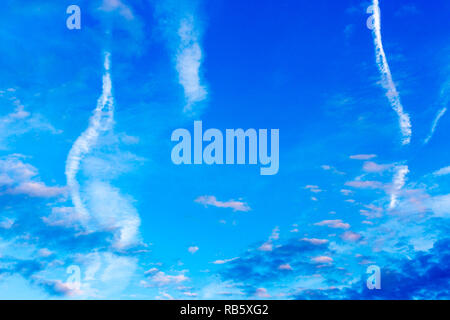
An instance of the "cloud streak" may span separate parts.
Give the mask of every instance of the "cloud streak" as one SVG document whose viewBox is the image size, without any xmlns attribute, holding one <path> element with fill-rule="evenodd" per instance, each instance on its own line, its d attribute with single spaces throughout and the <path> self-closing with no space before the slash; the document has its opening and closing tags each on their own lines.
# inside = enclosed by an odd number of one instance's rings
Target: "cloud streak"
<svg viewBox="0 0 450 320">
<path fill-rule="evenodd" d="M 438 111 L 438 112 L 432 124 L 432 126 L 429 134 L 425 140 L 424 139 L 424 144 L 426 144 L 429 142 L 433 135 L 436 129 L 440 119 L 443 117 L 447 110 L 447 108 L 445 107 Z"/>
<path fill-rule="evenodd" d="M 390 206 L 389 204 L 390 209 L 392 209 L 396 207 L 398 202 L 398 195 L 401 190 L 405 184 L 406 178 L 406 176 L 409 172 L 408 166 L 404 165 L 402 166 L 398 166 L 394 175 L 390 197 Z"/>
<path fill-rule="evenodd" d="M 110 72 L 110 53 L 106 52 L 104 58 L 103 90 L 93 114 L 89 121 L 89 126 L 74 143 L 67 158 L 65 172 L 71 198 L 77 212 L 86 220 L 89 215 L 84 205 L 80 195 L 80 187 L 77 178 L 81 162 L 96 144 L 101 133 L 107 130 L 111 125 L 113 121 L 114 103 L 112 93 L 112 86 Z"/>
<path fill-rule="evenodd" d="M 132 204 L 133 199 L 122 195 L 118 189 L 103 180 L 109 180 L 110 176 L 102 176 L 102 180 L 95 176 L 103 172 L 92 173 L 87 167 L 91 179 L 86 185 L 86 192 L 83 197 L 80 191 L 80 185 L 77 179 L 81 163 L 98 143 L 101 135 L 111 130 L 114 122 L 114 101 L 112 93 L 112 84 L 110 72 L 110 53 L 106 52 L 104 59 L 103 90 L 93 114 L 89 121 L 89 126 L 76 141 L 69 153 L 66 164 L 66 178 L 75 212 L 69 217 L 77 217 L 85 227 L 110 231 L 114 234 L 113 248 L 122 249 L 137 243 L 138 230 L 140 225 L 139 214 Z M 106 160 L 102 165 L 107 166 Z M 71 224 L 70 218 L 67 223 Z"/>
<path fill-rule="evenodd" d="M 192 112 L 195 104 L 206 99 L 207 95 L 206 87 L 201 83 L 200 70 L 203 57 L 202 56 L 202 50 L 198 38 L 198 33 L 196 30 L 194 17 L 191 15 L 181 20 L 178 33 L 180 43 L 176 57 L 176 69 L 178 73 L 179 83 L 183 86 L 186 103 L 184 110 L 184 112 Z"/>
<path fill-rule="evenodd" d="M 186 1 L 162 0 L 157 3 L 156 8 L 156 17 L 161 25 L 165 34 L 177 74 L 178 78 L 178 83 L 183 87 L 184 95 L 184 113 L 190 115 L 196 114 L 201 110 L 199 104 L 207 99 L 208 93 L 207 87 L 202 78 L 202 65 L 204 56 L 201 41 L 203 31 L 199 15 L 198 5 L 200 1 Z"/>
<path fill-rule="evenodd" d="M 225 202 L 217 200 L 215 196 L 201 196 L 194 201 L 201 204 L 203 204 L 205 207 L 212 206 L 220 208 L 229 208 L 233 209 L 234 212 L 239 211 L 246 212 L 251 210 L 251 209 L 245 202 L 233 200 L 225 201 Z"/>
<path fill-rule="evenodd" d="M 399 123 L 402 135 L 402 145 L 410 144 L 412 132 L 411 123 L 409 115 L 405 112 L 401 102 L 399 94 L 394 83 L 390 69 L 383 46 L 381 32 L 381 21 L 379 4 L 379 0 L 373 0 L 373 13 L 374 21 L 373 34 L 376 53 L 376 61 L 381 77 L 381 82 L 386 91 L 386 95 L 393 109 L 397 114 L 399 119 Z"/>
</svg>

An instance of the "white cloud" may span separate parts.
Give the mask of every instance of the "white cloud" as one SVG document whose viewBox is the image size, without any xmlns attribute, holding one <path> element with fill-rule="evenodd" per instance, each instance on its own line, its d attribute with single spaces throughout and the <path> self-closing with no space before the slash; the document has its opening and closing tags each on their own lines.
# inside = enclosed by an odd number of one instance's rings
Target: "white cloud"
<svg viewBox="0 0 450 320">
<path fill-rule="evenodd" d="M 139 240 L 139 233 L 140 219 L 137 211 L 132 204 L 133 199 L 121 194 L 119 190 L 107 183 L 99 181 L 94 181 L 87 184 L 85 196 L 88 208 L 91 214 L 92 221 L 90 223 L 91 228 L 114 232 L 114 246 L 119 249 L 128 247 L 137 244 Z"/>
<path fill-rule="evenodd" d="M 191 15 L 180 20 L 179 30 L 178 28 L 179 44 L 178 51 L 176 57 L 176 69 L 178 72 L 180 84 L 183 86 L 186 100 L 185 112 L 193 112 L 193 105 L 206 99 L 207 95 L 206 87 L 201 82 L 201 76 L 202 50 L 199 41 L 199 33 L 196 29 L 194 17 Z"/>
<path fill-rule="evenodd" d="M 218 201 L 215 196 L 201 196 L 194 201 L 201 204 L 202 204 L 206 207 L 208 206 L 212 206 L 220 208 L 232 208 L 234 212 L 235 211 L 239 211 L 246 212 L 251 210 L 251 209 L 245 202 L 233 200 L 229 200 L 225 202 L 221 201 Z"/>
<path fill-rule="evenodd" d="M 268 252 L 273 250 L 273 244 L 270 242 L 265 242 L 265 243 L 261 245 L 258 249 L 258 250 L 262 251 L 266 251 Z"/>
<path fill-rule="evenodd" d="M 38 255 L 41 257 L 48 257 L 52 255 L 53 253 L 53 252 L 46 248 L 43 248 L 38 251 Z"/>
<path fill-rule="evenodd" d="M 308 238 L 304 238 L 300 240 L 306 242 L 307 242 L 314 245 L 320 245 L 328 243 L 328 240 L 326 239 Z M 338 225 L 333 223 L 333 225 L 337 226 Z M 343 227 L 346 227 L 346 225 L 343 225 Z M 330 225 L 328 224 L 322 224 L 325 225 Z"/>
<path fill-rule="evenodd" d="M 228 263 L 236 260 L 240 258 L 239 257 L 235 257 L 235 258 L 220 260 L 217 260 L 211 263 L 219 265 L 226 264 Z"/>
<path fill-rule="evenodd" d="M 51 214 L 47 217 L 43 217 L 42 219 L 44 223 L 50 226 L 56 226 L 68 228 L 74 228 L 81 224 L 82 220 L 82 216 L 78 214 L 74 207 L 54 207 Z"/>
<path fill-rule="evenodd" d="M 450 174 L 450 166 L 449 166 L 442 168 L 434 172 L 433 175 L 437 176 L 441 176 Z"/>
<path fill-rule="evenodd" d="M 145 286 L 165 286 L 174 284 L 178 284 L 189 280 L 190 279 L 183 274 L 175 275 L 169 275 L 161 271 L 159 271 L 150 278 L 150 284 L 146 282 L 142 284 Z"/>
<path fill-rule="evenodd" d="M 356 242 L 360 240 L 361 239 L 361 235 L 358 233 L 351 231 L 347 231 L 343 233 L 341 237 L 343 240 L 351 242 Z"/>
<path fill-rule="evenodd" d="M 48 198 L 57 196 L 62 194 L 65 192 L 65 188 L 59 187 L 47 187 L 44 183 L 40 182 L 28 181 L 29 182 L 24 182 L 17 186 L 8 190 L 6 193 L 14 195 L 27 195 L 31 197 L 37 197 Z"/>
<path fill-rule="evenodd" d="M 333 262 L 333 259 L 331 257 L 327 256 L 317 256 L 319 257 L 315 257 L 311 259 L 313 262 L 318 263 L 329 263 Z"/>
<path fill-rule="evenodd" d="M 315 185 L 307 185 L 306 184 L 305 189 L 307 189 L 314 193 L 319 193 L 323 191 L 324 190 L 321 190 L 319 186 Z"/>
<path fill-rule="evenodd" d="M 359 160 L 369 160 L 374 158 L 378 156 L 374 154 L 359 154 L 357 155 L 352 155 L 351 154 L 350 159 Z"/>
<path fill-rule="evenodd" d="M 18 155 L 11 155 L 4 158 L 0 158 L 0 186 L 5 190 L 1 193 L 15 195 L 26 195 L 32 197 L 38 197 L 47 198 L 59 196 L 65 193 L 66 189 L 62 187 L 50 187 L 38 180 L 38 170 L 31 165 L 25 163 L 21 160 L 22 156 Z"/>
<path fill-rule="evenodd" d="M 290 264 L 283 264 L 279 266 L 278 269 L 281 270 L 293 270 L 293 269 Z"/>
<path fill-rule="evenodd" d="M 119 0 L 103 0 L 101 7 L 99 9 L 106 12 L 117 12 L 123 17 L 128 20 L 132 20 L 134 19 L 134 15 L 130 7 L 124 4 L 123 1 Z"/>
<path fill-rule="evenodd" d="M 388 164 L 386 165 L 378 164 L 374 162 L 370 161 L 366 161 L 363 166 L 363 170 L 370 173 L 381 173 L 391 168 L 392 166 Z"/>
<path fill-rule="evenodd" d="M 397 198 L 399 193 L 405 184 L 406 178 L 406 176 L 409 172 L 408 166 L 404 165 L 400 166 L 397 166 L 392 185 L 390 192 L 390 203 L 389 207 L 392 209 L 395 208 L 398 202 Z"/>
<path fill-rule="evenodd" d="M 349 229 L 350 227 L 351 226 L 347 223 L 346 223 L 339 219 L 335 220 L 324 220 L 320 222 L 314 224 L 314 225 L 319 226 L 326 226 L 330 228 L 336 228 L 345 229 Z"/>
<path fill-rule="evenodd" d="M 40 131 L 48 132 L 52 134 L 58 134 L 62 131 L 57 130 L 42 116 L 38 114 L 33 114 L 30 112 L 25 110 L 25 107 L 17 97 L 12 96 L 7 99 L 16 107 L 14 111 L 4 116 L 0 117 L 0 150 L 8 149 L 9 144 L 16 137 L 35 130 Z"/>
<path fill-rule="evenodd" d="M 192 246 L 188 248 L 188 252 L 190 252 L 192 254 L 196 253 L 199 249 L 200 248 L 196 246 Z"/>
</svg>

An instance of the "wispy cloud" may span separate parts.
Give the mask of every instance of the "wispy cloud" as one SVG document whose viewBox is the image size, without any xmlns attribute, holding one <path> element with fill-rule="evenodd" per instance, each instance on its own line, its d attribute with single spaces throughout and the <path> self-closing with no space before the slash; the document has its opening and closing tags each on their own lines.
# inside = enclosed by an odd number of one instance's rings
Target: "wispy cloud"
<svg viewBox="0 0 450 320">
<path fill-rule="evenodd" d="M 11 90 L 1 91 L 0 96 L 5 98 L 14 105 L 15 109 L 10 113 L 0 117 L 0 149 L 8 149 L 9 144 L 19 136 L 34 131 L 34 130 L 48 132 L 52 134 L 59 134 L 62 132 L 54 128 L 42 115 L 29 112 L 22 103 L 19 98 L 16 97 L 17 93 L 17 89 L 9 89 Z"/>
<path fill-rule="evenodd" d="M 319 193 L 323 191 L 324 190 L 321 190 L 319 186 L 315 185 L 307 185 L 306 184 L 305 189 L 307 189 L 314 193 Z"/>
<path fill-rule="evenodd" d="M 343 233 L 341 237 L 344 241 L 355 242 L 359 241 L 361 239 L 361 235 L 358 233 L 351 231 L 347 231 Z"/>
<path fill-rule="evenodd" d="M 228 263 L 239 259 L 239 257 L 235 257 L 235 258 L 226 259 L 222 260 L 217 260 L 211 263 L 218 265 L 226 264 Z"/>
<path fill-rule="evenodd" d="M 363 166 L 363 170 L 370 173 L 380 173 L 387 170 L 391 168 L 392 166 L 388 164 L 378 164 L 374 162 L 370 161 L 366 161 Z"/>
<path fill-rule="evenodd" d="M 324 220 L 314 224 L 317 226 L 326 226 L 332 228 L 349 229 L 350 227 L 351 226 L 347 223 L 346 223 L 339 219 L 335 220 Z"/>
<path fill-rule="evenodd" d="M 401 190 L 405 184 L 406 178 L 406 176 L 409 172 L 408 166 L 404 165 L 401 165 L 396 167 L 396 172 L 395 170 L 394 178 L 392 183 L 392 187 L 390 191 L 390 203 L 389 207 L 392 209 L 396 207 L 398 200 L 397 202 L 398 195 Z"/>
<path fill-rule="evenodd" d="M 216 200 L 218 199 L 214 196 L 201 196 L 194 201 L 201 204 L 203 204 L 205 207 L 212 206 L 220 208 L 229 208 L 233 209 L 234 212 L 239 211 L 246 212 L 251 210 L 251 209 L 245 202 L 233 200 L 229 200 L 224 202 L 222 201 Z"/>
<path fill-rule="evenodd" d="M 187 114 L 197 114 L 201 109 L 200 103 L 207 99 L 208 91 L 203 79 L 202 78 L 202 65 L 204 56 L 201 41 L 203 31 L 202 23 L 199 17 L 199 11 L 197 7 L 198 1 L 183 1 L 163 0 L 158 2 L 156 9 L 156 16 L 163 28 L 169 43 L 169 47 L 172 52 L 173 58 L 178 76 L 178 82 L 183 88 L 185 101 L 184 112 Z"/>
<path fill-rule="evenodd" d="M 23 162 L 20 155 L 11 155 L 5 158 L 0 158 L 0 187 L 2 190 L 0 194 L 21 195 L 25 195 L 31 197 L 48 198 L 63 195 L 67 190 L 63 187 L 50 187 L 38 179 L 38 170 L 31 165 Z"/>
<path fill-rule="evenodd" d="M 447 110 L 447 108 L 445 107 L 438 111 L 438 112 L 432 124 L 432 126 L 429 134 L 425 140 L 424 141 L 425 145 L 426 144 L 429 142 L 433 135 L 436 129 L 440 119 L 443 117 Z"/>
<path fill-rule="evenodd" d="M 351 154 L 350 159 L 359 160 L 369 160 L 374 158 L 378 156 L 374 154 L 359 154 L 357 155 L 352 155 Z"/>
<path fill-rule="evenodd" d="M 178 51 L 176 57 L 176 70 L 177 68 L 180 83 L 183 87 L 186 100 L 186 104 L 184 110 L 186 112 L 192 112 L 195 104 L 206 99 L 207 95 L 206 87 L 201 82 L 201 74 L 202 50 L 199 41 L 199 35 L 196 29 L 194 17 L 192 15 L 182 19 L 178 30 L 178 34 L 180 41 Z"/>
<path fill-rule="evenodd" d="M 169 275 L 161 271 L 160 271 L 150 277 L 150 283 L 143 281 L 141 284 L 146 287 L 151 286 L 165 286 L 174 284 L 178 284 L 189 280 L 189 278 L 183 274 L 175 275 Z"/>
<path fill-rule="evenodd" d="M 111 12 L 115 11 L 117 12 L 123 17 L 128 20 L 132 20 L 134 19 L 134 15 L 130 7 L 125 4 L 120 0 L 103 0 L 102 3 L 101 7 L 99 9 L 106 12 Z"/>
<path fill-rule="evenodd" d="M 273 250 L 273 241 L 274 241 L 278 240 L 280 235 L 279 232 L 279 227 L 275 227 L 272 231 L 272 232 L 268 240 L 264 243 L 257 249 L 260 251 L 265 251 L 269 252 Z"/>
<path fill-rule="evenodd" d="M 333 262 L 333 259 L 331 257 L 327 256 L 317 256 L 319 257 L 315 257 L 311 259 L 313 262 L 318 263 L 329 263 Z"/>
<path fill-rule="evenodd" d="M 412 132 L 411 123 L 409 115 L 405 112 L 401 102 L 399 94 L 394 83 L 390 69 L 383 46 L 381 31 L 381 15 L 379 5 L 379 0 L 373 0 L 373 8 L 374 24 L 373 33 L 376 52 L 376 60 L 379 71 L 381 75 L 381 80 L 382 86 L 387 90 L 386 95 L 393 109 L 397 114 L 399 119 L 399 123 L 402 135 L 403 136 L 402 141 L 403 144 L 410 144 Z"/>
<path fill-rule="evenodd" d="M 437 176 L 441 176 L 450 174 L 450 166 L 449 166 L 442 168 L 434 172 L 433 175 Z"/>
<path fill-rule="evenodd" d="M 192 254 L 196 253 L 199 249 L 199 247 L 197 246 L 192 246 L 188 248 L 188 252 L 190 252 Z"/>
<path fill-rule="evenodd" d="M 328 243 L 328 240 L 326 239 L 309 238 L 308 238 L 302 238 L 301 241 L 304 241 L 314 245 L 322 245 Z"/>
<path fill-rule="evenodd" d="M 354 181 L 350 181 L 345 183 L 346 186 L 357 188 L 366 189 L 382 189 L 384 186 L 381 182 L 377 181 L 366 181 L 356 180 Z"/>
<path fill-rule="evenodd" d="M 90 179 L 86 184 L 85 192 L 82 196 L 77 178 L 81 163 L 98 143 L 101 135 L 111 130 L 114 123 L 114 101 L 112 93 L 112 84 L 110 72 L 110 54 L 106 53 L 104 59 L 103 90 L 93 114 L 89 122 L 89 126 L 76 141 L 69 152 L 66 164 L 66 177 L 73 205 L 76 211 L 75 215 L 81 218 L 86 229 L 105 230 L 115 233 L 113 246 L 117 249 L 122 249 L 137 244 L 140 224 L 139 214 L 132 204 L 133 198 L 121 194 L 119 189 L 112 186 L 108 182 L 110 175 L 104 175 L 102 170 L 96 173 L 91 171 L 88 166 L 86 171 L 91 175 Z M 108 167 L 107 161 L 98 159 L 95 163 L 102 163 L 102 167 Z M 120 161 L 115 161 L 116 168 L 121 166 Z"/>
</svg>

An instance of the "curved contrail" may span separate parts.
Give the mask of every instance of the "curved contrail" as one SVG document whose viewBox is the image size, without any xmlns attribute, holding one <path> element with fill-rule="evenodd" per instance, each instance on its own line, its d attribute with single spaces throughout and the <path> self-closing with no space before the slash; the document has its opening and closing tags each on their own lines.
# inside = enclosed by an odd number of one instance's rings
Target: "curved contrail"
<svg viewBox="0 0 450 320">
<path fill-rule="evenodd" d="M 112 94 L 112 85 L 110 73 L 110 53 L 106 51 L 104 59 L 104 64 L 103 85 L 102 94 L 98 100 L 97 105 L 89 121 L 89 126 L 78 138 L 73 145 L 67 158 L 65 172 L 71 198 L 77 212 L 85 222 L 89 215 L 83 204 L 80 194 L 79 188 L 79 184 L 76 178 L 79 168 L 81 160 L 85 157 L 96 143 L 99 136 L 102 131 L 107 131 L 113 121 L 114 106 L 114 102 Z"/>
<path fill-rule="evenodd" d="M 393 109 L 398 114 L 401 132 L 403 137 L 402 142 L 404 144 L 410 144 L 412 132 L 411 123 L 409 115 L 405 112 L 401 103 L 399 94 L 393 81 L 391 72 L 387 60 L 386 55 L 384 51 L 381 34 L 381 22 L 380 15 L 379 0 L 373 0 L 373 7 L 374 11 L 373 15 L 374 19 L 374 24 L 373 33 L 376 52 L 376 60 L 381 76 L 383 87 L 387 90 L 386 94 Z"/>
<path fill-rule="evenodd" d="M 432 124 L 432 126 L 429 134 L 426 139 L 425 138 L 424 144 L 426 144 L 429 142 L 433 135 L 436 129 L 440 119 L 442 118 L 445 113 L 446 113 L 447 109 L 445 106 L 444 108 L 440 109 L 437 114 Z"/>
</svg>

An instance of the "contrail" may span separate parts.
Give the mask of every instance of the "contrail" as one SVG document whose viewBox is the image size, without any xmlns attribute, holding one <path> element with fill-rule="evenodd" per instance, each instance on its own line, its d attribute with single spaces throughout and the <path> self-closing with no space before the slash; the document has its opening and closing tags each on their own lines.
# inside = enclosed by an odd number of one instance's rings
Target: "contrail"
<svg viewBox="0 0 450 320">
<path fill-rule="evenodd" d="M 386 94 L 393 109 L 397 114 L 399 118 L 399 122 L 403 138 L 402 141 L 403 144 L 410 144 L 412 132 L 409 114 L 405 113 L 401 103 L 399 94 L 393 81 L 392 76 L 383 46 L 381 34 L 381 22 L 380 15 L 379 0 L 373 0 L 373 7 L 374 11 L 373 15 L 374 19 L 374 26 L 373 30 L 374 42 L 376 50 L 376 61 L 381 74 L 382 86 L 387 90 Z"/>
<path fill-rule="evenodd" d="M 429 134 L 425 140 L 424 139 L 424 144 L 427 144 L 431 139 L 434 133 L 441 118 L 443 117 L 447 110 L 447 107 L 450 101 L 450 80 L 448 80 L 444 83 L 440 96 L 441 94 L 440 102 L 443 106 L 443 108 L 439 110 L 432 124 L 431 130 Z"/>
<path fill-rule="evenodd" d="M 435 131 L 439 121 L 446 112 L 447 110 L 447 108 L 445 107 L 440 110 L 439 111 L 437 115 L 432 124 L 431 130 L 429 134 L 426 139 L 425 138 L 424 144 L 427 144 L 432 137 Z"/>
<path fill-rule="evenodd" d="M 96 143 L 101 132 L 108 130 L 113 121 L 114 106 L 114 102 L 112 94 L 112 86 L 110 72 L 110 53 L 106 51 L 104 59 L 104 69 L 102 94 L 98 100 L 97 105 L 89 121 L 89 126 L 78 138 L 73 145 L 67 158 L 65 172 L 71 198 L 77 212 L 85 222 L 89 215 L 81 198 L 79 188 L 79 184 L 76 178 L 79 168 L 81 160 L 85 157 Z"/>
</svg>

